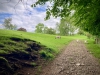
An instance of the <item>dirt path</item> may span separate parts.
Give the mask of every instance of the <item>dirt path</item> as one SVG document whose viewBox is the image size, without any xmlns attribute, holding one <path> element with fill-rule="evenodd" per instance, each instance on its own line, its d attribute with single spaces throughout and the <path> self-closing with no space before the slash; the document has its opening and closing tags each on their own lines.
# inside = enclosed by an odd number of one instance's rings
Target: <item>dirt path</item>
<svg viewBox="0 0 100 75">
<path fill-rule="evenodd" d="M 100 75 L 100 65 L 97 60 L 97 59 L 92 56 L 87 50 L 83 42 L 79 41 L 80 42 L 73 41 L 67 46 L 66 50 L 61 53 L 51 64 L 44 69 L 43 68 L 43 73 L 39 75 Z"/>
</svg>

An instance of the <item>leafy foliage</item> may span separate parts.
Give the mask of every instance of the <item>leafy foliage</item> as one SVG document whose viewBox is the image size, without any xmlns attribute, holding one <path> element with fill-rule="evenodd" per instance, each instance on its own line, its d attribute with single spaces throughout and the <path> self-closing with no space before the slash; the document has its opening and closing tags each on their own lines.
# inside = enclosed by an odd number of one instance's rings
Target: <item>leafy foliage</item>
<svg viewBox="0 0 100 75">
<path fill-rule="evenodd" d="M 11 24 L 12 19 L 10 18 L 6 19 L 5 18 L 3 25 L 6 29 L 15 30 L 18 28 L 16 27 L 18 26 Z"/>
<path fill-rule="evenodd" d="M 43 33 L 44 24 L 43 23 L 39 23 L 36 27 L 35 32 L 38 33 Z"/>
<path fill-rule="evenodd" d="M 76 29 L 76 27 L 72 25 L 71 26 L 70 20 L 66 19 L 61 19 L 61 21 L 59 25 L 58 23 L 56 24 L 57 32 L 59 32 L 60 35 L 73 35 Z"/>
<path fill-rule="evenodd" d="M 21 28 L 18 29 L 18 31 L 22 31 L 27 32 L 27 30 L 26 29 L 21 27 Z"/>
<path fill-rule="evenodd" d="M 100 9 L 100 0 L 39 0 L 33 5 L 35 6 L 39 4 L 40 5 L 42 5 L 49 1 L 49 2 L 53 3 L 52 6 L 48 7 L 47 10 L 47 14 L 46 19 L 49 19 L 50 17 L 50 15 L 52 15 L 56 17 L 61 17 L 63 18 L 67 16 L 72 15 L 72 17 L 73 18 L 74 18 L 75 25 L 79 26 L 80 28 L 86 31 L 87 31 L 92 34 L 98 36 L 100 36 L 100 15 L 99 17 Z M 72 12 L 74 9 L 74 13 L 72 14 Z"/>
<path fill-rule="evenodd" d="M 43 30 L 45 34 L 56 34 L 56 33 L 55 29 L 46 27 L 44 27 L 44 30 Z"/>
<path fill-rule="evenodd" d="M 46 26 L 43 25 L 45 24 L 39 23 L 36 27 L 35 32 L 38 33 L 51 34 L 55 34 L 56 33 L 55 29 L 51 28 L 49 28 Z"/>
<path fill-rule="evenodd" d="M 78 34 L 83 35 L 84 35 L 84 31 L 80 29 L 78 30 Z"/>
</svg>

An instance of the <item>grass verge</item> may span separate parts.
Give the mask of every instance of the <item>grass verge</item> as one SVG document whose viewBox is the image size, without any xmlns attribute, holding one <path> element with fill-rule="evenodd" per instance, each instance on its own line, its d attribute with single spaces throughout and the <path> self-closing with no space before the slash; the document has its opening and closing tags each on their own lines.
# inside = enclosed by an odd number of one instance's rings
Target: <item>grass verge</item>
<svg viewBox="0 0 100 75">
<path fill-rule="evenodd" d="M 95 44 L 93 39 L 89 39 L 88 42 L 90 43 L 86 44 L 86 45 L 88 49 L 91 53 L 92 54 L 97 58 L 99 59 L 99 63 L 100 61 L 100 45 L 99 44 Z"/>
</svg>

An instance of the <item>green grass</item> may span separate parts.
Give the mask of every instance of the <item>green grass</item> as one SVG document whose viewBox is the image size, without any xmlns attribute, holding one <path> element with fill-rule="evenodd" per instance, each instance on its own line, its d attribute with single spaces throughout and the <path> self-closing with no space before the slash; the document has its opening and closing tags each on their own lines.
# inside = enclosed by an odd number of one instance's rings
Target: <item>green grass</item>
<svg viewBox="0 0 100 75">
<path fill-rule="evenodd" d="M 45 34 L 35 33 L 23 32 L 19 31 L 5 30 L 0 29 L 0 47 L 4 47 L 3 46 L 6 47 L 4 49 L 6 50 L 2 50 L 1 48 L 0 53 L 5 53 L 6 55 L 7 51 L 13 50 L 11 51 L 17 50 L 15 51 L 19 50 L 23 50 L 23 52 L 25 47 L 26 49 L 26 45 L 22 43 L 17 43 L 10 40 L 9 41 L 9 37 L 14 37 L 24 39 L 24 38 L 32 40 L 34 40 L 41 43 L 41 44 L 47 46 L 45 47 L 53 49 L 51 51 L 51 52 L 47 50 L 48 51 L 43 51 L 43 49 L 40 53 L 40 54 L 48 57 L 53 57 L 52 54 L 56 54 L 60 52 L 60 50 L 70 42 L 73 40 L 77 39 L 80 40 L 86 40 L 90 43 L 88 45 L 87 43 L 87 48 L 91 51 L 94 56 L 100 59 L 100 46 L 93 43 L 95 41 L 92 39 L 87 39 L 87 37 L 85 36 L 80 35 L 68 36 L 61 36 L 61 39 L 55 39 L 55 36 L 57 35 L 53 35 Z M 12 46 L 12 48 L 9 47 L 10 44 L 12 45 L 16 45 L 16 49 L 15 47 L 14 49 L 15 46 Z M 7 45 L 5 46 L 5 42 L 6 43 L 9 42 L 9 45 Z"/>
<path fill-rule="evenodd" d="M 50 52 L 45 50 L 41 50 L 40 53 L 41 56 L 47 60 L 53 59 L 54 57 L 54 55 Z"/>
<path fill-rule="evenodd" d="M 100 62 L 100 45 L 98 44 L 94 44 L 94 40 L 93 39 L 89 39 L 91 40 L 88 40 L 89 44 L 86 44 L 86 45 L 89 50 L 95 57 L 99 59 Z"/>
<path fill-rule="evenodd" d="M 34 40 L 41 43 L 41 44 L 46 46 L 48 48 L 45 50 L 40 51 L 41 56 L 42 56 L 46 59 L 50 58 L 54 58 L 55 55 L 59 53 L 62 49 L 63 47 L 64 49 L 64 45 L 65 46 L 70 42 L 75 39 L 82 39 L 82 40 L 86 38 L 86 36 L 75 35 L 73 36 L 61 36 L 61 39 L 55 39 L 56 35 L 42 34 L 38 33 L 34 33 L 24 32 L 18 31 L 6 30 L 0 29 L 0 39 L 1 37 L 0 42 L 0 46 L 4 47 L 2 48 L 0 48 L 0 54 L 3 54 L 1 53 L 6 54 L 12 52 L 21 51 L 25 52 L 25 50 L 23 49 L 27 48 L 27 44 L 26 46 L 23 42 L 17 43 L 19 42 L 12 41 L 8 38 L 13 37 L 24 39 L 27 39 Z"/>
<path fill-rule="evenodd" d="M 28 46 L 21 41 L 20 43 L 13 41 L 10 39 L 12 36 L 5 36 L 0 34 L 0 54 L 7 54 L 13 52 L 20 51 L 24 51 L 25 53 L 25 50 L 27 47 Z M 13 37 L 14 37 L 14 36 L 13 35 Z"/>
<path fill-rule="evenodd" d="M 58 53 L 60 49 L 70 42 L 72 39 L 73 41 L 73 36 L 69 37 L 70 36 L 62 36 L 61 39 L 55 39 L 55 36 L 57 35 L 40 34 L 38 33 L 31 33 L 18 31 L 4 30 L 1 29 L 0 32 L 0 37 L 4 36 L 3 37 L 5 36 L 6 37 L 2 39 L 7 39 L 7 41 L 10 41 L 6 38 L 11 37 L 18 37 L 24 39 L 22 38 L 26 38 L 29 39 L 34 40 L 41 43 L 42 44 L 48 47 L 49 48 L 53 48 L 51 49 L 55 50 L 56 53 Z M 0 40 L 0 42 L 2 42 L 2 40 Z M 2 45 L 3 47 L 2 43 L 0 43 Z"/>
<path fill-rule="evenodd" d="M 55 39 L 56 35 L 43 34 L 35 33 L 24 32 L 18 31 L 6 30 L 0 29 L 0 56 L 1 54 L 0 58 L 0 62 L 1 61 L 8 64 L 8 61 L 10 60 L 8 60 L 4 57 L 1 56 L 4 55 L 12 53 L 22 54 L 22 56 L 23 56 L 27 55 L 26 56 L 30 54 L 34 54 L 31 56 L 35 55 L 38 59 L 41 59 L 40 56 L 45 59 L 47 60 L 51 60 L 56 57 L 54 56 L 61 52 L 61 50 L 64 50 L 64 47 L 69 44 L 72 40 L 84 40 L 82 41 L 86 40 L 88 41 L 88 45 L 87 43 L 86 45 L 88 49 L 96 58 L 100 59 L 100 45 L 94 44 L 94 40 L 93 39 L 89 39 L 85 36 L 81 35 L 67 36 L 61 36 L 61 39 Z M 32 62 L 34 61 L 30 62 L 30 65 L 34 67 L 37 67 L 38 70 L 37 75 L 39 75 L 41 73 L 42 65 L 39 66 L 39 63 L 38 65 L 37 61 Z M 36 51 L 33 49 L 32 49 L 30 45 L 32 45 L 33 47 L 34 42 L 37 44 L 38 43 L 39 46 L 43 46 L 43 50 L 41 47 L 41 50 L 37 51 Z M 33 50 L 32 53 L 29 52 L 25 49 L 27 49 L 30 48 Z M 19 38 L 19 41 L 15 41 L 10 38 L 16 39 L 18 40 Z M 37 41 L 36 43 L 35 41 Z M 70 60 L 72 60 L 71 58 Z"/>
</svg>

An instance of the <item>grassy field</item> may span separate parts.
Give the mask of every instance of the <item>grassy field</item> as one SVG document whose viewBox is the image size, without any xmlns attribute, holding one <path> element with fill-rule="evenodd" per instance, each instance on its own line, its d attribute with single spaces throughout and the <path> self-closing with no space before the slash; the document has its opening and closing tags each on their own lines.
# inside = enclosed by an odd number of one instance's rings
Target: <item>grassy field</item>
<svg viewBox="0 0 100 75">
<path fill-rule="evenodd" d="M 56 35 L 43 34 L 35 33 L 31 33 L 18 31 L 4 30 L 0 29 L 0 37 L 3 36 L 5 36 L 5 38 L 8 37 L 12 37 L 25 38 L 29 39 L 34 40 L 41 43 L 42 44 L 48 47 L 53 49 L 56 53 L 58 53 L 60 49 L 61 49 L 71 41 L 75 39 L 86 40 L 88 40 L 89 44 L 87 44 L 87 46 L 92 53 L 97 57 L 100 58 L 100 49 L 99 51 L 100 47 L 100 46 L 93 43 L 95 41 L 92 39 L 87 39 L 87 37 L 85 36 L 76 35 L 72 36 L 62 36 L 61 39 L 55 39 L 55 37 Z M 0 43 L 3 43 L 1 41 L 0 39 Z"/>
<path fill-rule="evenodd" d="M 55 39 L 55 36 L 57 35 L 40 34 L 38 33 L 34 33 L 22 32 L 18 31 L 4 30 L 0 30 L 0 36 L 11 37 L 25 38 L 29 39 L 34 40 L 41 43 L 42 44 L 48 47 L 53 49 L 53 51 L 54 49 L 57 54 L 61 48 L 62 48 L 66 45 L 71 41 L 74 39 L 86 39 L 86 37 L 84 36 L 78 36 L 80 35 L 74 36 L 62 36 L 61 39 Z"/>
<path fill-rule="evenodd" d="M 3 37 L 3 39 L 8 39 L 6 38 L 9 37 L 14 37 L 23 38 L 21 39 L 25 38 L 29 39 L 34 40 L 41 43 L 42 44 L 48 47 L 48 48 L 52 48 L 53 49 L 55 53 L 57 53 L 65 46 L 71 41 L 75 39 L 84 40 L 88 40 L 89 44 L 87 44 L 87 46 L 92 53 L 97 57 L 100 58 L 100 46 L 96 44 L 94 44 L 94 40 L 92 39 L 87 39 L 87 37 L 85 36 L 76 35 L 72 36 L 62 36 L 61 39 L 55 39 L 55 37 L 56 35 L 43 34 L 35 33 L 24 32 L 18 31 L 4 30 L 0 29 L 0 37 L 4 36 L 5 36 L 5 38 Z M 0 40 L 0 44 L 2 44 L 2 40 Z"/>
<path fill-rule="evenodd" d="M 49 58 L 50 60 L 54 58 L 55 56 L 56 55 L 62 51 L 65 47 L 67 45 L 73 40 L 83 40 L 83 41 L 87 40 L 88 41 L 88 45 L 87 43 L 86 45 L 88 49 L 96 58 L 100 59 L 100 45 L 96 44 L 94 44 L 94 42 L 93 38 L 89 39 L 86 36 L 82 35 L 65 36 L 61 36 L 61 39 L 55 39 L 56 35 L 43 34 L 37 33 L 33 33 L 17 31 L 7 30 L 0 29 L 0 62 L 5 62 L 6 66 L 6 67 L 5 67 L 0 64 L 1 68 L 4 68 L 8 67 L 7 70 L 11 69 L 11 68 L 15 69 L 14 65 L 18 68 L 20 67 L 19 66 L 23 66 L 22 65 L 22 61 L 24 65 L 33 66 L 39 65 L 41 68 L 41 61 L 39 62 L 37 61 L 42 59 L 40 57 L 44 58 L 43 59 L 42 61 L 44 61 L 44 59 L 48 60 Z M 7 71 L 1 70 L 0 74 L 4 75 L 4 74 L 9 71 Z M 34 59 L 34 63 L 33 61 L 30 61 L 30 56 L 32 60 L 33 59 Z M 26 60 L 28 63 L 23 62 L 23 60 Z M 12 60 L 16 61 L 16 63 L 12 63 L 14 62 Z M 18 65 L 20 65 L 18 66 L 16 66 L 16 64 Z M 3 73 L 3 74 L 1 73 L 2 71 Z M 38 46 L 38 50 L 37 48 Z M 20 60 L 21 62 L 19 62 Z M 10 71 L 9 72 L 10 74 Z"/>
</svg>

